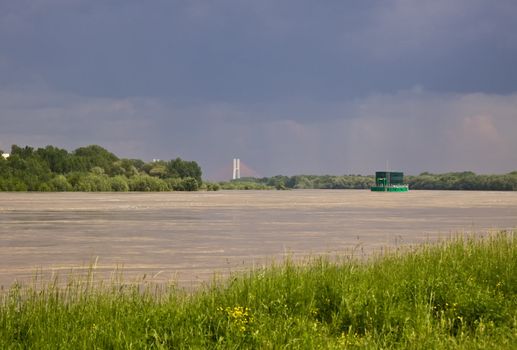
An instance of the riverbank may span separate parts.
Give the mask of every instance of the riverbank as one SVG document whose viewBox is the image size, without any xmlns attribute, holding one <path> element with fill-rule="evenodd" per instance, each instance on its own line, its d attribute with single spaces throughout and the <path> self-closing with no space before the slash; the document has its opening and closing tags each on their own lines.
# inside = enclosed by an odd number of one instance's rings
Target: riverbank
<svg viewBox="0 0 517 350">
<path fill-rule="evenodd" d="M 98 286 L 88 282 L 88 278 L 69 282 L 66 288 L 58 288 L 52 282 L 42 290 L 14 287 L 2 296 L 0 307 L 0 348 L 62 348 L 256 348 L 465 348 L 509 348 L 517 342 L 517 243 L 512 232 L 502 232 L 482 239 L 457 239 L 434 245 L 424 245 L 411 252 L 386 254 L 372 259 L 366 264 L 352 259 L 336 262 L 320 259 L 305 263 L 286 263 L 234 276 L 192 293 L 186 293 L 171 285 L 166 287 L 127 285 L 116 282 Z"/>
</svg>

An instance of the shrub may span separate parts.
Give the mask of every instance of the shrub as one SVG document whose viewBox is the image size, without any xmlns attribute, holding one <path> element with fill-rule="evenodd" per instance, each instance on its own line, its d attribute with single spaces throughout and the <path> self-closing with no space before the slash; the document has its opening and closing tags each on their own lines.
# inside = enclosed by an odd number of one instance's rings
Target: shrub
<svg viewBox="0 0 517 350">
<path fill-rule="evenodd" d="M 199 185 L 198 181 L 194 178 L 190 177 L 186 177 L 186 178 L 181 179 L 180 186 L 180 191 L 196 191 L 199 189 Z"/>
<path fill-rule="evenodd" d="M 111 191 L 111 185 L 109 179 L 106 175 L 96 175 L 91 173 L 83 176 L 79 179 L 77 183 L 74 187 L 75 190 L 85 192 L 100 192 Z"/>
<path fill-rule="evenodd" d="M 58 175 L 50 181 L 50 185 L 53 191 L 58 191 L 62 192 L 67 191 L 71 191 L 73 188 L 68 181 L 64 175 Z"/>
<path fill-rule="evenodd" d="M 208 191 L 219 191 L 221 188 L 221 186 L 217 183 L 204 182 L 204 188 Z"/>
<path fill-rule="evenodd" d="M 200 189 L 200 186 L 198 182 L 195 178 L 189 177 L 185 177 L 187 178 L 170 178 L 166 179 L 166 182 L 170 190 L 175 191 L 196 191 Z"/>
<path fill-rule="evenodd" d="M 21 180 L 20 179 L 7 177 L 8 178 L 1 179 L 0 177 L 0 190 L 3 191 L 27 191 L 28 189 L 27 185 Z"/>
<path fill-rule="evenodd" d="M 146 175 L 138 175 L 130 178 L 128 184 L 131 191 L 155 192 L 156 191 L 168 191 L 169 187 L 166 182 L 160 179 Z"/>
<path fill-rule="evenodd" d="M 45 183 L 41 183 L 40 185 L 39 183 L 38 190 L 40 192 L 49 192 L 53 191 L 53 189 L 50 184 Z"/>
<path fill-rule="evenodd" d="M 128 183 L 127 178 L 124 177 L 119 175 L 112 178 L 110 178 L 111 188 L 112 191 L 121 192 L 125 192 L 129 191 L 129 187 Z"/>
</svg>

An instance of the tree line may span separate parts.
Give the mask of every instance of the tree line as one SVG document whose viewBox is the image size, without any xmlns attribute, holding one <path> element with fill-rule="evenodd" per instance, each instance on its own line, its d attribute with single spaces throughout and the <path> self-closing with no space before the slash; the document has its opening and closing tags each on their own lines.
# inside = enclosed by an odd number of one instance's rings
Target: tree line
<svg viewBox="0 0 517 350">
<path fill-rule="evenodd" d="M 178 158 L 168 161 L 145 162 L 141 160 L 120 158 L 98 145 L 81 147 L 71 152 L 52 146 L 35 149 L 29 146 L 21 147 L 13 144 L 9 158 L 0 157 L 0 191 L 83 191 L 87 192 L 100 191 L 185 191 L 229 189 L 257 189 L 369 189 L 375 182 L 374 175 L 344 175 L 340 176 L 326 175 L 314 175 L 278 176 L 259 178 L 244 178 L 230 182 L 210 183 L 202 181 L 202 170 L 195 161 L 188 161 Z M 436 174 L 425 172 L 415 176 L 405 176 L 405 182 L 409 184 L 410 189 L 419 190 L 478 190 L 517 191 L 517 170 L 506 174 L 486 175 L 476 174 L 470 171 Z"/>
<path fill-rule="evenodd" d="M 168 161 L 159 161 L 147 162 L 137 159 L 122 159 L 97 144 L 79 148 L 71 152 L 52 146 L 35 149 L 29 146 L 21 147 L 13 144 L 9 158 L 0 157 L 0 191 L 82 191 L 86 192 L 109 191 L 193 191 L 201 189 L 215 190 L 220 187 L 216 184 L 203 183 L 201 167 L 194 161 L 188 161 L 178 158 Z"/>
<path fill-rule="evenodd" d="M 275 188 L 280 190 L 285 189 L 369 189 L 375 182 L 375 177 L 372 175 L 345 175 L 341 176 L 325 175 L 321 176 L 315 175 L 307 175 L 285 176 L 279 175 L 274 177 L 254 178 L 243 178 L 225 183 L 221 183 L 222 189 L 260 189 Z M 434 174 L 425 172 L 415 176 L 405 176 L 404 181 L 408 184 L 410 189 L 419 190 L 482 190 L 505 191 L 517 191 L 517 170 L 507 174 L 483 175 L 474 173 L 470 171 L 464 172 L 453 172 L 441 174 Z"/>
<path fill-rule="evenodd" d="M 417 176 L 407 176 L 406 181 L 411 189 L 436 190 L 481 190 L 504 191 L 517 191 L 517 170 L 506 174 L 497 174 L 489 175 L 479 174 L 469 171 L 463 172 L 456 172 L 440 174 L 435 174 L 424 172 Z"/>
</svg>

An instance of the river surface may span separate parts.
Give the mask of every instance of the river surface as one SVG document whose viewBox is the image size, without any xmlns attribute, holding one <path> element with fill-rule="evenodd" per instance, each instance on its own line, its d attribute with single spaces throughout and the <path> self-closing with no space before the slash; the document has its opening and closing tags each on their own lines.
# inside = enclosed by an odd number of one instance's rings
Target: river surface
<svg viewBox="0 0 517 350">
<path fill-rule="evenodd" d="M 483 233 L 517 228 L 517 192 L 413 191 L 406 193 L 377 193 L 360 190 L 295 190 L 291 191 L 232 191 L 179 193 L 0 193 L 0 285 L 9 286 L 15 281 L 29 281 L 38 273 L 43 275 L 81 271 L 95 262 L 98 273 L 107 275 L 119 268 L 127 279 L 144 276 L 157 281 L 175 280 L 181 286 L 193 286 L 219 275 L 279 260 L 286 256 L 302 257 L 322 254 L 366 256 L 374 251 L 430 241 L 464 233 Z"/>
</svg>

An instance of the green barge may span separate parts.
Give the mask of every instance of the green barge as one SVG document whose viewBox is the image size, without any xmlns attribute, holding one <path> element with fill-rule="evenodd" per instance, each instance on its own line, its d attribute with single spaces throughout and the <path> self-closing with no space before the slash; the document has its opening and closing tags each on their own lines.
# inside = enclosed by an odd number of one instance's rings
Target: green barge
<svg viewBox="0 0 517 350">
<path fill-rule="evenodd" d="M 376 172 L 375 181 L 375 185 L 371 187 L 371 191 L 378 192 L 408 192 L 409 188 L 407 184 L 404 184 L 403 177 L 404 177 L 403 172 L 389 172 L 385 171 L 383 172 Z"/>
</svg>

